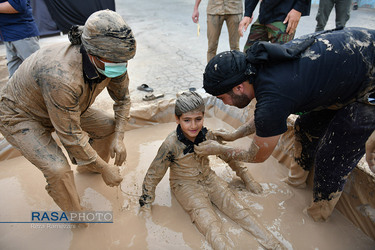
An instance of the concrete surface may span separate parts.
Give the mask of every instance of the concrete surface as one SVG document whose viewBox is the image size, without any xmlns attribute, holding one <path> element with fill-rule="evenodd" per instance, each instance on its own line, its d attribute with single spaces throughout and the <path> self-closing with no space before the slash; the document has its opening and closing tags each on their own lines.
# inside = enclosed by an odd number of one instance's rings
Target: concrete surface
<svg viewBox="0 0 375 250">
<path fill-rule="evenodd" d="M 200 13 L 200 35 L 197 37 L 197 25 L 193 23 L 191 17 L 195 0 L 156 0 L 152 1 L 144 0 L 116 0 L 116 9 L 132 28 L 137 42 L 137 52 L 135 58 L 129 61 L 130 91 L 133 105 L 142 101 L 142 97 L 147 93 L 137 90 L 138 85 L 145 83 L 154 89 L 154 93 L 165 93 L 164 99 L 174 98 L 176 93 L 194 87 L 198 89 L 202 87 L 202 79 L 206 61 L 207 40 L 206 35 L 206 6 L 208 1 L 202 1 L 199 9 Z M 375 9 L 365 8 L 361 8 L 351 12 L 351 17 L 346 27 L 358 27 L 375 28 Z M 297 29 L 296 37 L 314 32 L 316 23 L 315 18 L 317 11 L 317 5 L 313 5 L 310 16 L 301 18 L 300 23 Z M 0 84 L 6 82 L 7 76 L 4 45 L 0 45 L 0 67 Z M 224 23 L 219 44 L 218 52 L 229 50 L 228 33 Z M 41 38 L 40 42 L 42 47 L 48 44 L 63 41 L 68 41 L 67 35 Z M 334 20 L 335 14 L 333 10 L 327 25 L 327 29 L 334 28 Z M 248 30 L 240 41 L 240 49 L 244 46 L 248 34 Z M 255 10 L 254 17 L 255 19 L 259 10 Z"/>
</svg>

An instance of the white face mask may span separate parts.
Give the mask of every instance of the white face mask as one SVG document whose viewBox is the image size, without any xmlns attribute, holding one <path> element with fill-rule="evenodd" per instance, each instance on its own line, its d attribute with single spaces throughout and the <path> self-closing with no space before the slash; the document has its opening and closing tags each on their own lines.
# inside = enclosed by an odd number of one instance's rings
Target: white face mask
<svg viewBox="0 0 375 250">
<path fill-rule="evenodd" d="M 123 63 L 113 63 L 105 62 L 96 57 L 98 60 L 104 64 L 105 68 L 104 70 L 101 69 L 94 64 L 99 72 L 104 75 L 110 78 L 114 78 L 123 75 L 127 70 L 127 62 Z"/>
</svg>

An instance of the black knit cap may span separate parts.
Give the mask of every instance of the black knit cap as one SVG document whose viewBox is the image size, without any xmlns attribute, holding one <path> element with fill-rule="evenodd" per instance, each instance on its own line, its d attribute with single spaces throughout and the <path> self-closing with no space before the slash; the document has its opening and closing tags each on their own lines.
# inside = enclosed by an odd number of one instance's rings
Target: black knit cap
<svg viewBox="0 0 375 250">
<path fill-rule="evenodd" d="M 239 51 L 233 50 L 231 51 L 226 51 L 216 55 L 215 57 L 210 60 L 205 69 L 203 76 L 203 87 L 207 93 L 216 96 L 227 93 L 234 87 L 238 85 L 247 80 L 248 76 L 244 75 L 247 67 L 246 54 Z"/>
</svg>

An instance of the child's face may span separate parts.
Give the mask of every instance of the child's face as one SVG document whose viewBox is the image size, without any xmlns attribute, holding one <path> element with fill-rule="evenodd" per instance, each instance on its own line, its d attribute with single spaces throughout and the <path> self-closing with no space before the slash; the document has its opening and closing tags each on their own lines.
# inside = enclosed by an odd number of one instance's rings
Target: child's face
<svg viewBox="0 0 375 250">
<path fill-rule="evenodd" d="M 179 119 L 176 115 L 176 123 L 180 125 L 183 132 L 186 138 L 193 142 L 201 130 L 203 126 L 204 119 L 204 115 L 203 112 L 199 111 L 191 111 L 181 115 Z"/>
</svg>

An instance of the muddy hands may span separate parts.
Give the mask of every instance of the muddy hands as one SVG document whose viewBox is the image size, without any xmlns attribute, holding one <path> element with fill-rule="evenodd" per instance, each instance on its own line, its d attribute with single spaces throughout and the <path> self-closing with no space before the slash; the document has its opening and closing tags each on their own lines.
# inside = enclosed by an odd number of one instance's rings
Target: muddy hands
<svg viewBox="0 0 375 250">
<path fill-rule="evenodd" d="M 119 168 L 118 166 L 111 166 L 109 165 L 103 169 L 102 173 L 102 177 L 105 183 L 110 187 L 117 186 L 121 183 L 123 179 L 120 175 Z"/>
</svg>

